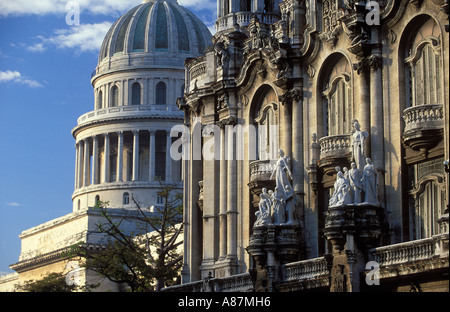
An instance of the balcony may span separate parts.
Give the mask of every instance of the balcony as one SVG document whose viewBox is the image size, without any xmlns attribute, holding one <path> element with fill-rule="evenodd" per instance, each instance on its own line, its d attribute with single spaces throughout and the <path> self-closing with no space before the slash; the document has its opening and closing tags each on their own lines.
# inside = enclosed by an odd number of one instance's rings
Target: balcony
<svg viewBox="0 0 450 312">
<path fill-rule="evenodd" d="M 403 142 L 405 146 L 426 155 L 427 151 L 436 146 L 443 137 L 444 117 L 442 104 L 427 104 L 425 105 L 412 106 L 404 110 L 403 117 L 405 124 L 403 135 Z"/>
<path fill-rule="evenodd" d="M 275 161 L 265 160 L 257 160 L 259 161 L 254 161 L 250 163 L 250 180 L 249 184 L 250 190 L 254 197 L 253 202 L 255 209 L 258 205 L 259 200 L 259 196 L 265 186 L 268 190 L 273 190 L 276 184 L 275 179 L 271 180 L 270 177 L 275 167 L 276 163 Z"/>
<path fill-rule="evenodd" d="M 111 107 L 100 109 L 86 113 L 79 117 L 77 121 L 78 126 L 103 120 L 136 118 L 177 118 L 181 119 L 184 117 L 184 113 L 175 105 L 131 105 L 129 106 L 125 106 Z"/>
<path fill-rule="evenodd" d="M 336 135 L 323 137 L 319 139 L 320 151 L 320 159 L 317 165 L 322 168 L 325 174 L 329 175 L 333 175 L 335 172 L 334 168 L 337 166 L 346 166 L 351 159 L 352 152 L 351 149 L 351 134 L 346 134 L 342 135 Z"/>
<path fill-rule="evenodd" d="M 279 14 L 275 13 L 266 13 L 258 12 L 260 13 L 246 12 L 240 12 L 233 14 L 229 14 L 226 16 L 218 18 L 216 22 L 216 26 L 217 32 L 220 32 L 228 29 L 232 29 L 235 24 L 237 24 L 241 27 L 247 27 L 250 23 L 252 19 L 256 17 L 261 22 L 267 24 L 273 24 L 277 22 L 280 18 Z"/>
</svg>

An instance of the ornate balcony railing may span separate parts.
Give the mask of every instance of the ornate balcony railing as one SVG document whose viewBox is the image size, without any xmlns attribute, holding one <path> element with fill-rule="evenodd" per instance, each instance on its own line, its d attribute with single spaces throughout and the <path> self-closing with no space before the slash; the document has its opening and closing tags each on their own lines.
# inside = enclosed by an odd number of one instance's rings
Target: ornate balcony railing
<svg viewBox="0 0 450 312">
<path fill-rule="evenodd" d="M 351 153 L 351 134 L 346 134 L 344 135 L 335 135 L 331 136 L 323 137 L 319 139 L 320 151 L 320 158 L 333 157 L 333 158 L 346 157 L 347 154 Z"/>
<path fill-rule="evenodd" d="M 436 246 L 439 246 L 439 239 L 435 237 L 428 238 L 380 247 L 374 248 L 369 251 L 369 255 L 370 259 L 377 262 L 380 267 L 385 267 L 390 265 L 394 265 L 410 263 L 416 261 L 427 260 L 439 255 L 441 250 Z"/>
<path fill-rule="evenodd" d="M 320 257 L 318 258 L 311 259 L 285 264 L 284 267 L 284 277 L 283 281 L 286 282 L 299 281 L 327 277 L 329 273 L 327 267 L 327 263 L 324 257 Z"/>
<path fill-rule="evenodd" d="M 413 106 L 404 110 L 403 114 L 403 118 L 405 122 L 405 127 L 404 132 L 405 134 L 411 131 L 414 131 L 418 129 L 422 130 L 435 129 L 439 129 L 443 128 L 444 123 L 443 104 L 426 104 L 424 105 Z"/>
<path fill-rule="evenodd" d="M 257 161 L 254 161 L 250 163 L 250 181 L 252 182 L 261 181 L 265 181 L 270 180 L 270 177 L 274 168 L 275 168 L 276 163 L 274 161 L 268 160 L 261 160 Z"/>
<path fill-rule="evenodd" d="M 163 291 L 168 292 L 247 292 L 252 291 L 254 287 L 252 279 L 250 273 L 244 273 L 222 278 L 216 278 L 206 279 L 189 283 L 168 287 L 163 289 Z"/>
</svg>

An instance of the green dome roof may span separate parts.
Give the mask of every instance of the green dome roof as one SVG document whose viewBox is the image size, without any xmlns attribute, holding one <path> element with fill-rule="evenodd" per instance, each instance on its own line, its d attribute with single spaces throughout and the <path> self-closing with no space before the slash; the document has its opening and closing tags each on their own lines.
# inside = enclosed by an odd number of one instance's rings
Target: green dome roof
<svg viewBox="0 0 450 312">
<path fill-rule="evenodd" d="M 169 54 L 173 57 L 175 56 L 180 59 L 180 65 L 184 65 L 184 60 L 189 57 L 196 57 L 203 54 L 205 47 L 211 43 L 211 34 L 207 27 L 191 12 L 187 9 L 179 5 L 176 0 L 146 0 L 140 5 L 133 8 L 120 17 L 112 26 L 104 39 L 99 56 L 99 63 L 106 59 L 119 55 L 141 52 L 152 54 L 159 59 L 158 55 L 164 58 Z"/>
</svg>

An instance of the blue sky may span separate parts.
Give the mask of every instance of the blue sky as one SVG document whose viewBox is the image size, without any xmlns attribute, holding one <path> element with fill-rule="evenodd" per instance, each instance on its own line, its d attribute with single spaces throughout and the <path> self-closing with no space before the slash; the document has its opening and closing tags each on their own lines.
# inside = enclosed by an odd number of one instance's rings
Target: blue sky
<svg viewBox="0 0 450 312">
<path fill-rule="evenodd" d="M 13 272 L 7 266 L 18 261 L 21 246 L 19 236 L 22 231 L 72 212 L 71 196 L 74 189 L 75 153 L 75 142 L 71 132 L 79 116 L 93 109 L 93 91 L 89 77 L 97 64 L 97 54 L 104 36 L 112 23 L 130 8 L 140 4 L 142 0 L 75 0 L 80 9 L 80 25 L 67 25 L 66 15 L 73 19 L 73 6 L 66 6 L 69 0 L 0 0 L 0 275 Z M 213 31 L 216 14 L 216 0 L 178 0 L 178 3 L 193 11 Z"/>
</svg>

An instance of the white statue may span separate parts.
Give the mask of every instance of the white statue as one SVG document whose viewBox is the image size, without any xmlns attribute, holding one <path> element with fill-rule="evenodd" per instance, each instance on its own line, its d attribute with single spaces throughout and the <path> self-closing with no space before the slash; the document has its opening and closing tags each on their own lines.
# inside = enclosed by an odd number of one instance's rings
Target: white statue
<svg viewBox="0 0 450 312">
<path fill-rule="evenodd" d="M 362 186 L 361 179 L 362 177 L 361 170 L 357 168 L 356 163 L 352 161 L 351 168 L 349 171 L 348 178 L 351 187 L 353 202 L 356 205 L 361 203 L 362 201 Z"/>
<path fill-rule="evenodd" d="M 337 179 L 335 183 L 335 191 L 333 195 L 334 197 L 331 198 L 329 203 L 329 207 L 339 207 L 351 204 L 352 200 L 350 191 L 350 187 L 349 183 L 347 179 L 345 179 L 344 175 L 340 170 L 337 174 Z"/>
<path fill-rule="evenodd" d="M 330 199 L 329 200 L 329 207 L 335 206 L 337 204 L 338 198 L 337 190 L 338 188 L 338 175 L 334 184 L 334 190 L 332 195 Z M 338 166 L 336 166 L 335 169 L 337 173 L 341 172 L 341 168 Z"/>
<path fill-rule="evenodd" d="M 267 188 L 263 188 L 262 192 L 260 195 L 259 209 L 260 210 L 255 213 L 256 217 L 256 222 L 255 220 L 254 226 L 266 225 L 271 224 L 271 203 L 270 196 L 267 192 Z"/>
<path fill-rule="evenodd" d="M 284 151 L 280 149 L 278 155 L 279 153 L 279 158 L 276 163 L 276 165 L 270 177 L 271 181 L 275 175 L 276 185 L 277 186 L 279 191 L 282 193 L 283 197 L 285 197 L 285 189 L 286 185 L 292 186 L 291 185 L 288 178 L 292 179 L 292 175 L 289 169 L 289 157 L 285 156 L 284 155 Z"/>
<path fill-rule="evenodd" d="M 272 198 L 273 223 L 277 225 L 284 223 L 285 223 L 285 205 L 283 197 L 281 193 L 276 186 L 275 189 L 272 195 L 271 200 Z"/>
<path fill-rule="evenodd" d="M 360 130 L 360 125 L 359 123 L 356 119 L 353 124 L 354 124 L 355 131 L 352 136 L 352 155 L 358 169 L 362 170 L 363 167 L 364 169 L 365 161 L 365 154 L 364 147 L 365 139 L 369 136 L 368 132 Z"/>
<path fill-rule="evenodd" d="M 366 164 L 363 171 L 361 180 L 364 192 L 365 192 L 365 197 L 364 204 L 368 204 L 377 206 L 379 204 L 378 200 L 377 187 L 377 183 L 376 172 L 374 167 L 370 158 L 366 158 Z"/>
<path fill-rule="evenodd" d="M 295 197 L 295 193 L 290 185 L 286 185 L 285 188 L 285 199 L 284 197 L 285 204 L 286 209 L 287 219 L 285 224 L 297 224 L 297 220 L 296 222 L 294 214 L 296 201 Z"/>
</svg>

